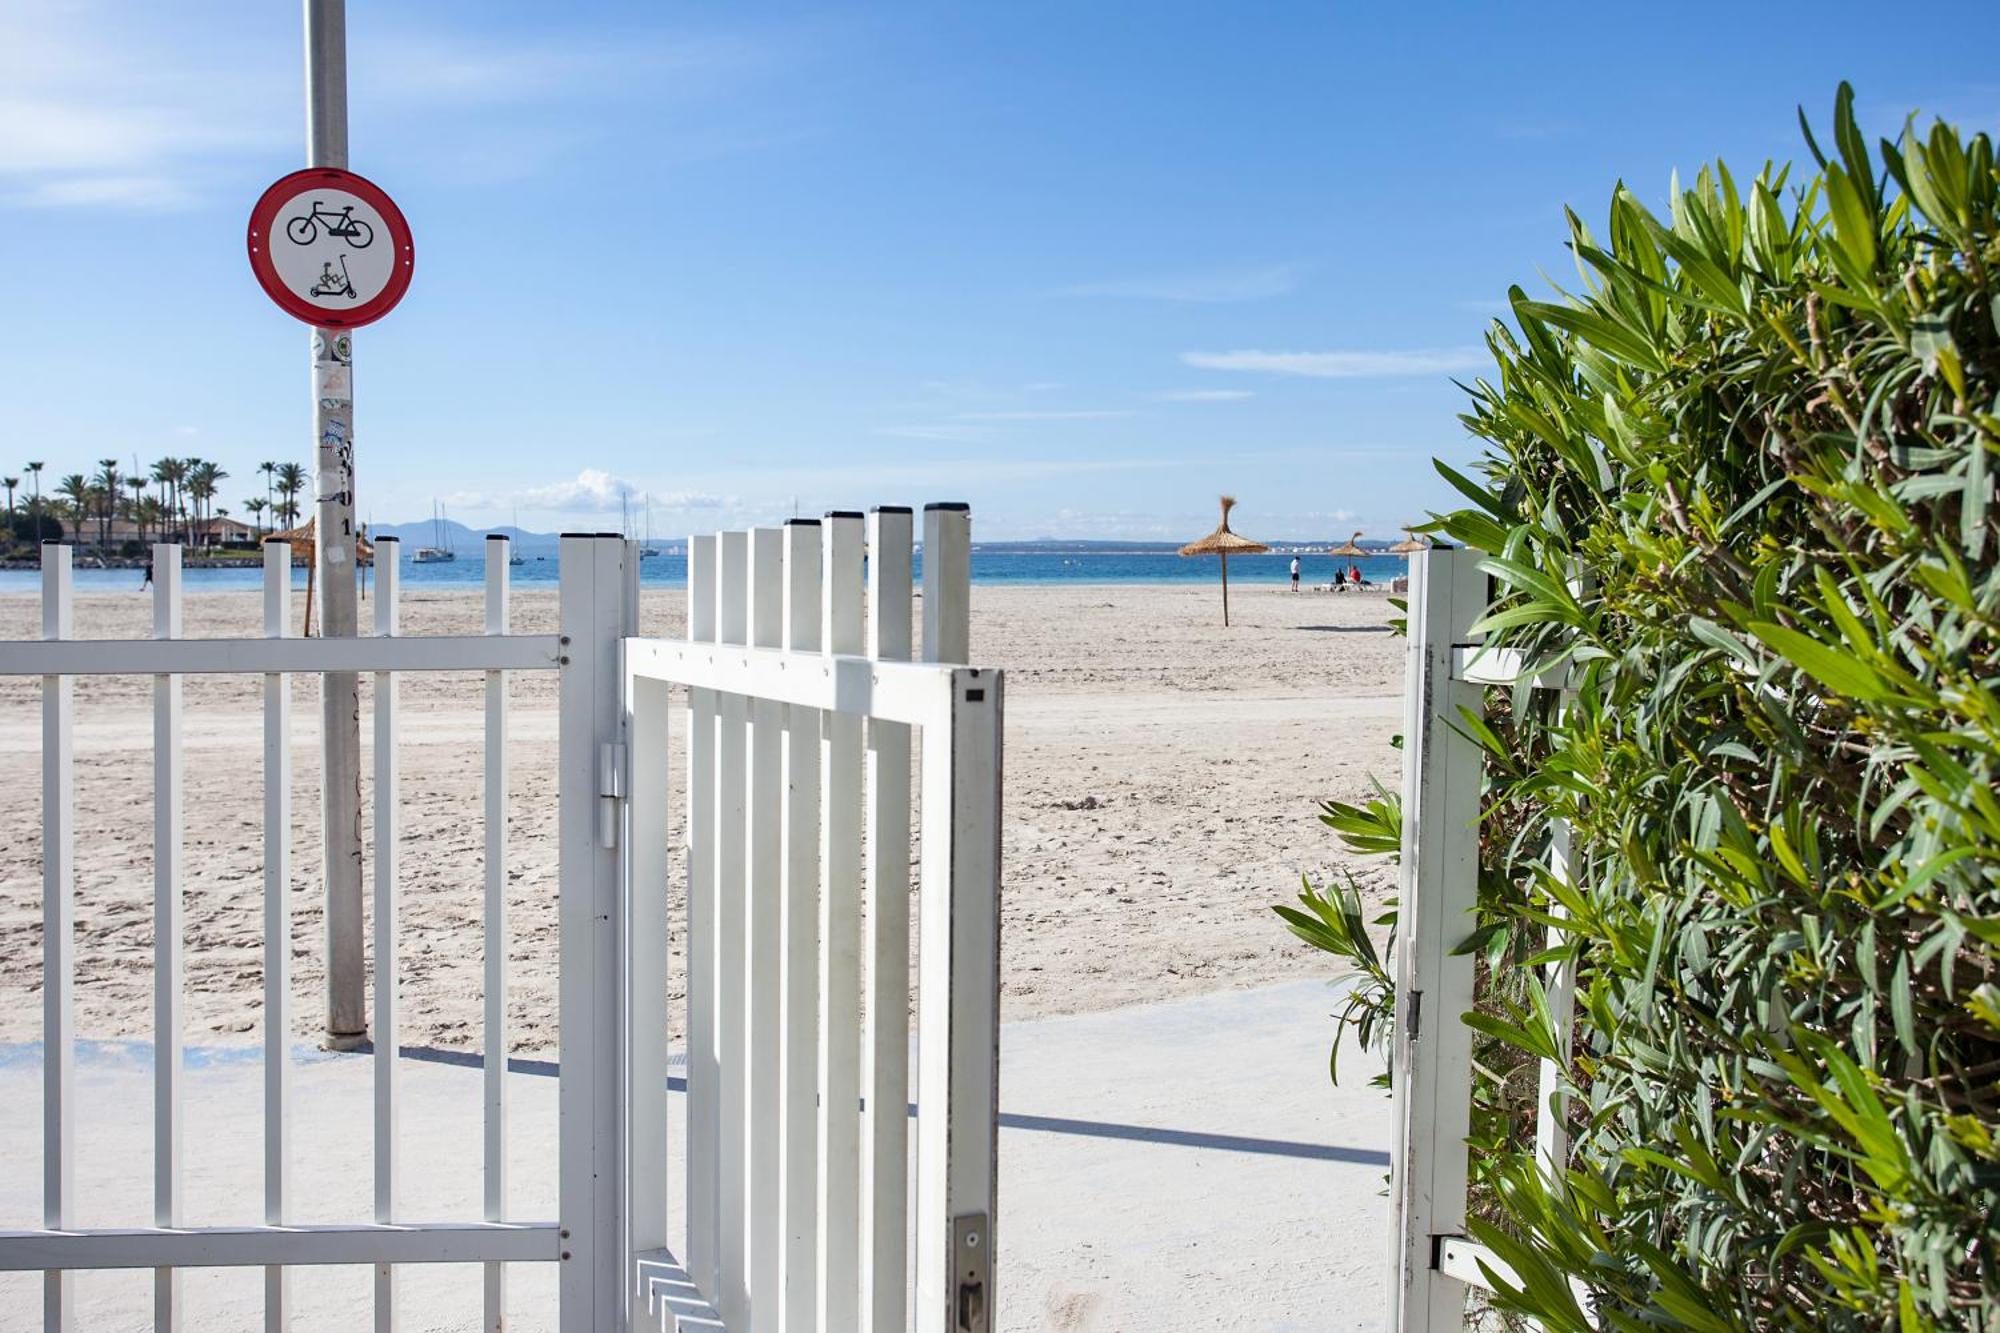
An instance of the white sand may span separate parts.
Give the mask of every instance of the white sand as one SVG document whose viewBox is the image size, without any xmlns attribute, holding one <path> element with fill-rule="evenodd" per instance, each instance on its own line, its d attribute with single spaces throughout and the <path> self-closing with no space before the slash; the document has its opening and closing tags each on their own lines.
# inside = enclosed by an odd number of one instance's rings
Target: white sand
<svg viewBox="0 0 2000 1333">
<path fill-rule="evenodd" d="M 1295 893 L 1299 875 L 1348 863 L 1313 809 L 1319 798 L 1362 796 L 1370 773 L 1395 781 L 1403 646 L 1386 631 L 1386 600 L 1238 586 L 1232 597 L 1234 627 L 1221 629 L 1214 585 L 978 586 L 974 592 L 973 659 L 1007 669 L 1004 975 L 1007 1019 L 1085 1012 L 1330 973 L 1331 968 L 1286 935 L 1267 907 Z M 465 675 L 405 679 L 405 1042 L 463 1048 L 478 1045 L 482 860 L 480 683 Z M 96 678 L 77 685 L 78 1019 L 89 1037 L 148 1036 L 151 1004 L 151 684 L 147 678 Z M 187 684 L 188 1038 L 253 1032 L 259 1011 L 262 853 L 258 688 L 254 680 L 203 677 Z M 515 688 L 511 849 L 513 1018 L 517 1051 L 545 1050 L 554 1042 L 554 681 L 522 674 Z M 39 681 L 0 680 L 0 758 L 13 778 L 0 786 L 0 1041 L 40 1036 Z M 295 708 L 295 946 L 300 1040 L 317 1038 L 321 979 L 316 691 L 300 680 Z M 405 633 L 479 632 L 477 592 L 406 590 Z M 150 632 L 149 598 L 135 592 L 78 598 L 79 637 L 136 637 Z M 258 633 L 255 593 L 190 594 L 186 632 L 202 637 Z M 643 605 L 647 632 L 679 633 L 685 600 L 678 591 L 648 590 Z M 35 598 L 0 596 L 0 636 L 23 639 L 38 632 Z M 517 628 L 553 630 L 557 604 L 550 590 L 516 593 Z M 1385 868 L 1355 867 L 1377 892 L 1387 888 Z"/>
</svg>

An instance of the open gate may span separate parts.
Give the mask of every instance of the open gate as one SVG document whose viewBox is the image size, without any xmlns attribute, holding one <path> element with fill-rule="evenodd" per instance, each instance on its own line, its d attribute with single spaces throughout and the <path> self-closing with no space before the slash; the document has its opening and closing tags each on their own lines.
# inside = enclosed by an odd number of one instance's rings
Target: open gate
<svg viewBox="0 0 2000 1333">
<path fill-rule="evenodd" d="M 1468 1290 L 1492 1288 L 1492 1275 L 1518 1286 L 1518 1275 L 1490 1249 L 1466 1236 L 1470 1118 L 1473 1087 L 1472 1032 L 1460 1019 L 1474 1007 L 1475 959 L 1457 949 L 1476 928 L 1483 753 L 1461 728 L 1460 715 L 1483 712 L 1482 690 L 1491 686 L 1562 689 L 1562 680 L 1525 679 L 1517 652 L 1485 648 L 1471 629 L 1488 612 L 1488 577 L 1479 567 L 1484 551 L 1440 547 L 1413 553 L 1409 588 L 1400 901 L 1393 1078 L 1395 1142 L 1392 1158 L 1392 1271 L 1389 1326 L 1398 1333 L 1454 1333 L 1465 1326 Z M 1561 1111 L 1563 1071 L 1545 1059 L 1538 1073 L 1536 1160 L 1552 1180 L 1566 1169 L 1569 1148 Z M 1544 984 L 1555 1029 L 1566 1054 L 1574 1003 L 1574 964 L 1550 964 Z M 1557 822 L 1550 852 L 1550 873 L 1568 876 L 1568 827 Z"/>
<path fill-rule="evenodd" d="M 111 1268 L 155 1270 L 154 1327 L 181 1329 L 180 1269 L 263 1267 L 265 1328 L 289 1328 L 288 1269 L 312 1264 L 372 1267 L 375 1327 L 395 1329 L 404 1267 L 436 1263 L 484 1264 L 483 1328 L 505 1328 L 507 1264 L 558 1263 L 562 1333 L 664 1327 L 982 1332 L 991 1326 L 997 1085 L 1000 673 L 968 667 L 969 517 L 960 505 L 925 510 L 923 641 L 912 654 L 912 514 L 883 508 L 867 518 L 866 620 L 860 514 L 690 542 L 690 634 L 683 641 L 638 638 L 638 547 L 615 535 L 562 538 L 558 635 L 509 632 L 506 542 L 488 542 L 484 636 L 400 636 L 396 543 L 379 544 L 375 634 L 351 640 L 290 638 L 290 550 L 273 543 L 264 558 L 264 638 L 180 638 L 180 549 L 156 546 L 155 639 L 87 642 L 73 638 L 71 549 L 43 548 L 43 640 L 0 644 L 0 675 L 41 677 L 43 728 L 43 1226 L 0 1233 L 0 1271 L 42 1271 L 44 1329 L 79 1328 L 72 1273 Z M 263 678 L 264 773 L 289 775 L 289 675 L 361 671 L 375 674 L 374 1216 L 343 1225 L 300 1225 L 293 1216 L 290 1168 L 290 780 L 265 783 L 264 1223 L 197 1228 L 182 1224 L 182 676 L 234 672 Z M 397 676 L 410 671 L 478 671 L 486 678 L 485 1205 L 478 1219 L 412 1218 L 399 1205 Z M 76 1227 L 73 678 L 95 674 L 152 675 L 155 703 L 154 1225 Z M 559 1182 L 556 1220 L 514 1218 L 507 1201 L 505 813 L 508 674 L 525 669 L 559 673 Z M 674 687 L 686 689 L 685 843 L 689 893 L 685 1182 L 671 1181 L 667 1022 L 667 854 L 674 781 L 667 750 Z M 907 1019 L 913 730 L 922 774 L 917 1106 L 912 1109 Z M 669 1190 L 685 1188 L 685 1235 L 668 1236 Z M 913 1177 L 905 1157 L 913 1111 L 918 1149 Z"/>
</svg>

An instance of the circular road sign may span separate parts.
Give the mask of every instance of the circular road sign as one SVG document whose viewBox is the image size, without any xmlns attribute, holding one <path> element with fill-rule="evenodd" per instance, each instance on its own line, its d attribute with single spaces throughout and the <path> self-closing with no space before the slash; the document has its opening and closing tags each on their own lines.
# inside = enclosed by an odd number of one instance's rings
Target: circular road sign
<svg viewBox="0 0 2000 1333">
<path fill-rule="evenodd" d="M 309 168 L 284 176 L 267 189 L 252 210 L 247 237 L 250 265 L 263 288 L 281 308 L 299 320 L 321 327 L 354 328 L 381 318 L 401 300 L 411 281 L 414 258 L 411 230 L 401 211 L 382 189 L 357 174 L 332 168 Z"/>
</svg>

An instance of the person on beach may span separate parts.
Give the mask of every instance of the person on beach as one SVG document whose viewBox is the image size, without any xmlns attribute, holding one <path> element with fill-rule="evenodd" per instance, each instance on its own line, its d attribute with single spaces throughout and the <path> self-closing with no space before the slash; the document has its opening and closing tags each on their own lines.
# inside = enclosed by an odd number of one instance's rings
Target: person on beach
<svg viewBox="0 0 2000 1333">
<path fill-rule="evenodd" d="M 152 556 L 149 552 L 147 557 L 142 578 L 141 592 L 154 583 L 154 569 Z"/>
<path fill-rule="evenodd" d="M 1350 586 L 1358 590 L 1362 585 L 1363 581 L 1358 565 L 1350 564 L 1348 575 Z"/>
<path fill-rule="evenodd" d="M 1293 555 L 1290 564 L 1290 577 L 1291 591 L 1296 594 L 1300 589 L 1301 566 L 1299 556 Z"/>
</svg>

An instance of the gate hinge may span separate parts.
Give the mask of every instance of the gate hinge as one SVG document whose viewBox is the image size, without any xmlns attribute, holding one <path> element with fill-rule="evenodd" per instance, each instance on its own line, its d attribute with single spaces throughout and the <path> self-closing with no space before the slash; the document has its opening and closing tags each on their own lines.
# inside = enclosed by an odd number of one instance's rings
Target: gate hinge
<svg viewBox="0 0 2000 1333">
<path fill-rule="evenodd" d="M 1419 1040 L 1422 1032 L 1421 1025 L 1423 992 L 1414 989 L 1409 995 L 1409 1012 L 1407 1018 L 1408 1039 L 1412 1042 Z"/>
<path fill-rule="evenodd" d="M 599 781 L 599 841 L 602 848 L 611 849 L 618 847 L 619 805 L 626 795 L 626 765 L 627 747 L 620 743 L 603 743 L 600 748 Z"/>
<path fill-rule="evenodd" d="M 599 796 L 615 799 L 623 799 L 626 793 L 626 777 L 627 747 L 621 743 L 603 743 L 600 748 Z"/>
</svg>

